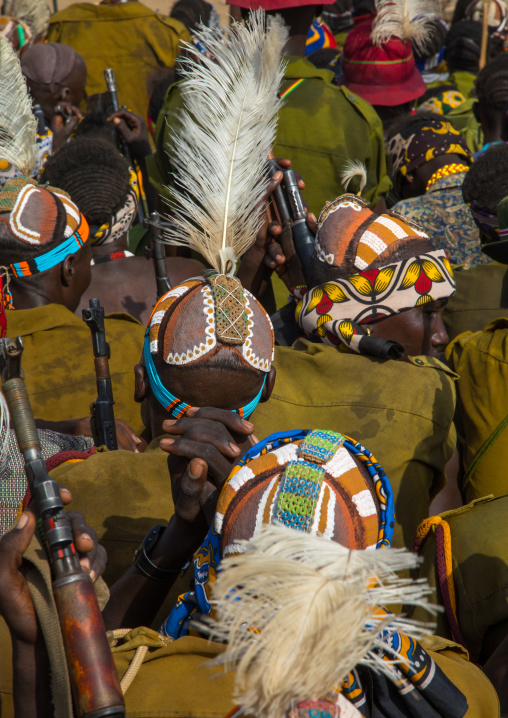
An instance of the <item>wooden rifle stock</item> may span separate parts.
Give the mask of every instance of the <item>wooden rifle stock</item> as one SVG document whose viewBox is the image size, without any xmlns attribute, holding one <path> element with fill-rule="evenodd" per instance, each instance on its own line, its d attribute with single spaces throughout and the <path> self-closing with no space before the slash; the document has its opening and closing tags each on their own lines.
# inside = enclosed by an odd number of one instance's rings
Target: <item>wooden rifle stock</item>
<svg viewBox="0 0 508 718">
<path fill-rule="evenodd" d="M 35 503 L 37 515 L 41 522 L 52 571 L 54 596 L 59 618 L 73 693 L 76 715 L 85 718 L 101 718 L 125 715 L 125 705 L 92 582 L 88 574 L 82 571 L 74 543 L 71 525 L 61 500 L 58 484 L 49 476 L 41 452 L 38 435 L 21 371 L 22 342 L 18 336 L 17 340 L 7 339 L 0 340 L 0 366 L 2 377 L 2 390 L 6 399 L 19 446 L 24 458 L 27 480 Z"/>
<path fill-rule="evenodd" d="M 110 348 L 105 338 L 104 309 L 97 298 L 89 299 L 89 308 L 81 311 L 83 319 L 91 331 L 98 396 L 95 402 L 91 403 L 91 426 L 94 443 L 97 447 L 105 445 L 109 450 L 117 450 L 118 446 L 113 406 L 114 402 L 111 378 L 109 368 Z"/>
</svg>

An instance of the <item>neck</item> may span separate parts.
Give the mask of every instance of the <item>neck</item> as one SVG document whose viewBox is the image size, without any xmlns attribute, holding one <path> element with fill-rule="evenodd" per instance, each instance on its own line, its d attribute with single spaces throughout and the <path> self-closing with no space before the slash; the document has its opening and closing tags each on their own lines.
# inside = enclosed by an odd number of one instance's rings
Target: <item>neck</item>
<svg viewBox="0 0 508 718">
<path fill-rule="evenodd" d="M 10 289 L 12 293 L 13 302 L 15 309 L 26 309 L 43 306 L 53 303 L 60 304 L 64 304 L 61 297 L 56 297 L 56 292 L 52 291 L 45 287 L 23 286 L 23 280 L 19 281 L 12 280 L 10 284 Z"/>
<path fill-rule="evenodd" d="M 305 35 L 295 35 L 289 37 L 283 49 L 283 54 L 292 56 L 305 57 L 305 55 L 307 36 Z"/>
<path fill-rule="evenodd" d="M 490 143 L 502 140 L 501 134 L 501 130 L 500 126 L 494 127 L 496 126 L 483 126 L 482 124 L 482 128 L 484 135 L 484 144 Z"/>
<path fill-rule="evenodd" d="M 113 252 L 119 251 L 123 251 L 128 250 L 127 234 L 123 234 L 118 240 L 101 245 L 96 246 L 92 246 L 92 254 L 94 258 L 106 256 Z"/>
</svg>

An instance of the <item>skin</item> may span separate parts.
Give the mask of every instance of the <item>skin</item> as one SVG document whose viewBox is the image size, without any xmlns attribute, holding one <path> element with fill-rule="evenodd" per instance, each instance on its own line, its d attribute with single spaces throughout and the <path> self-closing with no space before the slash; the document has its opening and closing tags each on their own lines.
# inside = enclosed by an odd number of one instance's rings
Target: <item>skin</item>
<svg viewBox="0 0 508 718">
<path fill-rule="evenodd" d="M 12 279 L 10 285 L 16 309 L 24 309 L 42 306 L 52 303 L 61 304 L 73 312 L 78 308 L 81 297 L 91 282 L 91 269 L 90 262 L 92 254 L 90 243 L 86 242 L 82 248 L 77 252 L 68 256 L 64 261 L 52 268 L 32 277 Z"/>
<path fill-rule="evenodd" d="M 408 357 L 422 355 L 439 358 L 449 341 L 442 317 L 448 299 L 442 299 L 422 306 L 407 310 L 373 324 L 368 325 L 372 336 L 398 342 L 404 347 L 405 353 L 403 360 L 408 362 Z"/>
<path fill-rule="evenodd" d="M 484 143 L 500 141 L 503 139 L 503 111 L 501 110 L 496 111 L 494 108 L 487 107 L 476 101 L 473 106 L 473 112 L 477 121 L 481 126 L 484 136 Z"/>
</svg>

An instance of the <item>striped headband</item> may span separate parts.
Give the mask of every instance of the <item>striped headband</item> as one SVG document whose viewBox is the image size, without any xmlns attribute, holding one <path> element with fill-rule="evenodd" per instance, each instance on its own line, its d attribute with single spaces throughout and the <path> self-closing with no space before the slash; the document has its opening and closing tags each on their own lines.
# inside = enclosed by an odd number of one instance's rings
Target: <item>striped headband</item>
<svg viewBox="0 0 508 718">
<path fill-rule="evenodd" d="M 137 212 L 140 196 L 139 184 L 137 174 L 133 169 L 129 167 L 129 187 L 127 197 L 121 208 L 111 217 L 110 221 L 103 224 L 99 227 L 90 227 L 91 241 L 92 245 L 102 245 L 111 243 L 123 236 L 128 231 L 132 224 Z"/>
</svg>

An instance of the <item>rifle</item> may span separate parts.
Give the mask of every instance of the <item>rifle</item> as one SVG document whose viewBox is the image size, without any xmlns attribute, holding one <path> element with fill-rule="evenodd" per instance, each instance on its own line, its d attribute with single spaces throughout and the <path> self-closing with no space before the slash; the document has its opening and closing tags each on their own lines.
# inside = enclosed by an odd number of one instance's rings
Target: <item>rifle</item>
<svg viewBox="0 0 508 718">
<path fill-rule="evenodd" d="M 152 212 L 149 217 L 144 219 L 144 227 L 150 229 L 150 237 L 151 243 L 150 247 L 145 247 L 145 257 L 148 259 L 152 258 L 154 266 L 157 289 L 157 300 L 171 289 L 171 283 L 167 274 L 166 261 L 166 256 L 164 244 L 161 239 L 163 227 L 167 224 L 162 221 L 159 212 Z"/>
<path fill-rule="evenodd" d="M 113 112 L 117 112 L 120 108 L 117 90 L 116 80 L 113 68 L 106 68 L 104 71 L 104 75 L 109 95 L 113 110 Z M 121 152 L 127 160 L 130 166 L 136 171 L 136 168 L 126 143 L 122 140 L 120 140 L 120 148 Z M 140 195 L 137 212 L 137 221 L 141 224 L 145 218 L 145 211 L 141 194 L 141 185 L 140 187 Z"/>
<path fill-rule="evenodd" d="M 90 576 L 82 571 L 74 543 L 71 525 L 62 503 L 58 484 L 49 476 L 40 448 L 39 439 L 25 385 L 21 375 L 22 340 L 19 336 L 15 341 L 9 338 L 0 340 L 0 367 L 3 393 L 7 403 L 19 446 L 24 458 L 27 481 L 35 503 L 37 516 L 41 522 L 52 572 L 52 586 L 63 638 L 77 716 L 99 718 L 125 715 L 125 705 L 94 589 Z"/>
<path fill-rule="evenodd" d="M 91 330 L 98 397 L 91 405 L 91 428 L 95 446 L 106 446 L 110 451 L 118 448 L 113 407 L 114 403 L 111 379 L 109 368 L 110 348 L 105 336 L 104 317 L 104 309 L 97 298 L 89 299 L 89 308 L 81 310 L 83 320 Z"/>
<path fill-rule="evenodd" d="M 295 286 L 308 283 L 308 264 L 314 252 L 314 245 L 315 239 L 306 222 L 307 214 L 297 182 L 296 176 L 293 170 L 280 167 L 272 156 L 268 163 L 272 175 L 277 171 L 283 172 L 283 179 L 272 194 L 276 210 L 282 227 L 281 244 L 285 255 L 289 273 L 291 277 L 291 283 Z"/>
</svg>

